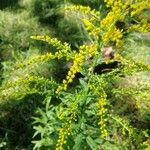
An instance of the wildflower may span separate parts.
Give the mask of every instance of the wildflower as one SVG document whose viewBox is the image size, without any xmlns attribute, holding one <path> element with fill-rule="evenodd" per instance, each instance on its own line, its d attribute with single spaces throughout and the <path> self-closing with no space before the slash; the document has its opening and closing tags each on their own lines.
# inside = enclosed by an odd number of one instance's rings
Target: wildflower
<svg viewBox="0 0 150 150">
<path fill-rule="evenodd" d="M 72 6 L 66 6 L 65 9 L 67 11 L 79 11 L 83 13 L 88 15 L 89 17 L 89 15 L 94 16 L 98 16 L 101 14 L 99 12 L 94 9 L 93 10 L 88 6 L 74 5 Z"/>
<path fill-rule="evenodd" d="M 97 37 L 100 33 L 100 32 L 99 28 L 94 25 L 90 20 L 86 19 L 82 19 L 83 22 L 85 26 L 87 31 L 89 31 L 89 34 L 92 35 L 93 35 Z"/>
<path fill-rule="evenodd" d="M 97 103 L 98 111 L 97 115 L 100 117 L 100 121 L 98 123 L 99 127 L 100 125 L 100 130 L 103 137 L 106 137 L 108 134 L 108 130 L 107 132 L 106 126 L 107 118 L 106 120 L 107 111 L 108 111 L 106 107 L 107 103 L 106 99 L 106 95 L 105 94 L 101 97 L 100 97 L 99 101 Z"/>
<path fill-rule="evenodd" d="M 148 139 L 142 143 L 142 146 L 146 147 L 145 148 L 145 150 L 150 150 L 150 139 Z"/>
<path fill-rule="evenodd" d="M 68 138 L 66 137 L 70 135 L 70 129 L 72 128 L 65 126 L 67 127 L 61 128 L 60 127 L 59 132 L 58 137 L 59 135 L 56 146 L 56 150 L 63 150 L 63 146 L 67 143 L 66 139 Z"/>
<path fill-rule="evenodd" d="M 56 38 L 53 38 L 49 36 L 31 36 L 32 39 L 39 40 L 46 42 L 49 44 L 50 44 L 56 48 L 57 50 L 57 51 L 54 56 L 59 59 L 63 57 L 64 56 L 68 57 L 68 55 L 65 55 L 69 53 L 71 49 L 69 44 L 65 42 L 66 43 L 63 43 Z"/>
<path fill-rule="evenodd" d="M 150 22 L 149 24 L 147 19 L 142 19 L 140 23 L 133 25 L 128 29 L 128 31 L 137 30 L 135 31 L 145 32 L 149 32 L 150 30 Z"/>
<path fill-rule="evenodd" d="M 61 85 L 57 88 L 56 93 L 58 93 L 62 90 L 63 90 L 67 89 L 67 85 L 72 82 L 73 82 L 73 80 L 75 76 L 75 74 L 81 70 L 82 65 L 83 65 L 87 55 L 91 57 L 92 56 L 96 54 L 96 50 L 97 50 L 96 46 L 94 44 L 92 45 L 88 45 L 90 46 L 84 45 L 80 46 L 80 49 L 78 54 L 77 52 L 74 58 L 73 64 L 68 72 L 67 77 L 66 75 L 66 79 L 64 79 L 62 85 Z"/>
<path fill-rule="evenodd" d="M 131 11 L 131 16 L 138 16 L 142 10 L 143 11 L 145 8 L 149 8 L 150 7 L 150 3 L 149 0 L 145 0 L 145 1 L 138 2 L 131 5 L 132 13 Z"/>
<path fill-rule="evenodd" d="M 107 44 L 107 43 L 111 41 L 115 42 L 117 47 L 120 47 L 118 46 L 122 45 L 122 39 L 123 35 L 121 31 L 115 27 L 112 28 L 110 28 L 107 32 L 106 31 L 102 37 L 102 40 L 105 41 L 103 42 Z"/>
</svg>

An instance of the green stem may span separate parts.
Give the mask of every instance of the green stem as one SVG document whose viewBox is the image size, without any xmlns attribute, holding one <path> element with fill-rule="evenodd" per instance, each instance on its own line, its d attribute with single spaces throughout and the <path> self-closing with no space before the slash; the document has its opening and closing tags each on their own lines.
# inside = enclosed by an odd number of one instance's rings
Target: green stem
<svg viewBox="0 0 150 150">
<path fill-rule="evenodd" d="M 17 133 L 17 132 L 9 129 L 3 128 L 5 127 L 0 127 L 0 129 L 4 130 L 8 132 Z"/>
</svg>

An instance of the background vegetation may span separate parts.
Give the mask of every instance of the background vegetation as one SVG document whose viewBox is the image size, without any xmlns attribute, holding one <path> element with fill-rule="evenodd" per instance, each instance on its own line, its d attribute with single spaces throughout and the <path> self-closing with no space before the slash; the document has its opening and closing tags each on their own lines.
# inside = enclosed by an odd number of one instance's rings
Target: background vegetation
<svg viewBox="0 0 150 150">
<path fill-rule="evenodd" d="M 116 58 L 105 63 L 105 59 L 102 52 L 98 55 L 98 59 L 93 56 L 85 61 L 82 69 L 75 76 L 73 82 L 69 83 L 69 87 L 67 91 L 61 91 L 60 94 L 56 94 L 57 86 L 62 85 L 63 79 L 65 79 L 74 59 L 74 54 L 78 53 L 82 45 L 90 45 L 91 39 L 82 20 L 89 17 L 79 10 L 76 12 L 68 13 L 63 9 L 67 5 L 78 5 L 87 6 L 101 13 L 102 19 L 110 10 L 104 1 L 90 0 L 70 0 L 66 1 L 58 0 L 0 0 L 0 85 L 0 149 L 9 150 L 23 150 L 38 149 L 42 150 L 55 149 L 71 149 L 78 150 L 82 149 L 103 150 L 149 150 L 150 148 L 150 86 L 150 66 L 150 33 L 135 31 L 124 34 L 124 44 L 120 47 L 116 49 L 115 42 L 111 42 L 104 46 L 112 46 L 115 54 L 120 55 L 125 59 Z M 122 22 L 118 22 L 125 33 L 131 24 L 136 24 L 136 20 L 131 20 L 129 18 Z M 37 35 L 49 35 L 55 42 L 51 41 L 46 43 L 45 40 L 34 40 L 30 38 Z M 146 8 L 139 15 L 150 21 L 149 15 L 150 9 Z M 59 58 L 55 53 L 66 49 L 70 49 Z M 91 60 L 97 60 L 97 66 L 91 64 Z M 89 70 L 92 66 L 95 73 L 91 74 Z M 50 55 L 57 56 L 52 60 L 49 59 Z M 106 64 L 113 64 L 108 69 Z M 117 67 L 113 66 L 115 61 L 117 61 Z M 95 88 L 99 86 L 97 94 Z M 64 45 L 65 41 L 69 44 Z M 51 37 L 57 38 L 55 40 Z"/>
</svg>

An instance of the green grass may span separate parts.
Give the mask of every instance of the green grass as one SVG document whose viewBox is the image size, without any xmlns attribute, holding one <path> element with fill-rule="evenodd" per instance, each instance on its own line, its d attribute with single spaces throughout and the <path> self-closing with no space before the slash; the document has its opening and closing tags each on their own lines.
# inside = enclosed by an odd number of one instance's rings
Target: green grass
<svg viewBox="0 0 150 150">
<path fill-rule="evenodd" d="M 123 94 L 124 95 L 122 98 L 118 99 L 118 101 L 116 105 L 120 113 L 127 112 L 126 115 L 128 117 L 133 121 L 133 125 L 138 127 L 141 128 L 148 128 L 148 126 L 150 119 L 150 71 L 140 71 L 142 72 L 135 73 L 131 75 L 127 76 L 119 82 L 119 87 L 122 88 L 133 89 L 138 92 L 137 93 L 133 95 L 129 95 Z M 144 34 L 138 33 L 134 33 L 128 36 L 127 42 L 124 47 L 125 47 L 123 53 L 125 55 L 129 58 L 132 58 L 134 61 L 139 62 L 137 61 L 144 63 L 148 65 L 150 65 L 150 34 L 148 33 L 142 33 Z M 121 109 L 122 107 L 122 111 L 120 111 Z"/>
<path fill-rule="evenodd" d="M 34 47 L 36 46 L 35 42 L 31 41 L 30 36 L 33 35 L 41 34 L 42 35 L 48 35 L 52 33 L 52 31 L 50 28 L 42 26 L 41 25 L 38 21 L 38 18 L 31 15 L 31 12 L 27 6 L 23 8 L 21 8 L 16 12 L 13 11 L 9 9 L 5 10 L 0 10 L 0 16 L 1 20 L 0 25 L 0 41 L 1 39 L 0 52 L 1 56 L 4 60 L 6 58 L 10 59 L 13 51 L 28 51 L 30 47 Z M 26 4 L 22 5 L 22 7 Z"/>
</svg>

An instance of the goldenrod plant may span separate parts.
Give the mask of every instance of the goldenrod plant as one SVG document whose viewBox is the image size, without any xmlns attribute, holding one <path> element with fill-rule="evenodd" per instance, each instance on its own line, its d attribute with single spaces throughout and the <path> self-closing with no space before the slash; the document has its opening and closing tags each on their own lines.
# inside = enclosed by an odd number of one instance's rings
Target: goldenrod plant
<svg viewBox="0 0 150 150">
<path fill-rule="evenodd" d="M 57 98 L 61 100 L 60 104 L 54 107 L 48 112 L 55 112 L 55 117 L 48 120 L 49 116 L 44 115 L 47 119 L 46 123 L 50 121 L 50 130 L 48 136 L 46 130 L 49 128 L 41 125 L 43 124 L 39 118 L 35 118 L 35 124 L 41 123 L 40 131 L 39 126 L 35 126 L 36 131 L 35 135 L 39 134 L 43 136 L 40 141 L 34 141 L 35 145 L 34 149 L 40 149 L 42 145 L 50 149 L 55 148 L 59 150 L 64 149 L 88 149 L 90 148 L 94 150 L 99 149 L 107 149 L 111 146 L 110 141 L 114 140 L 114 143 L 120 146 L 120 149 L 130 149 L 133 144 L 136 150 L 142 148 L 142 142 L 148 137 L 145 137 L 144 133 L 131 126 L 129 122 L 125 118 L 121 118 L 117 116 L 116 112 L 113 112 L 113 104 L 110 100 L 114 98 L 108 95 L 116 89 L 109 87 L 114 81 L 119 80 L 124 76 L 133 74 L 134 72 L 149 70 L 150 66 L 141 62 L 137 62 L 123 55 L 122 54 L 121 48 L 126 40 L 123 35 L 129 33 L 135 30 L 146 32 L 150 31 L 148 20 L 145 18 L 140 18 L 138 15 L 145 9 L 149 7 L 148 1 L 144 1 L 141 8 L 137 7 L 142 2 L 123 1 L 104 1 L 109 9 L 109 11 L 106 16 L 102 16 L 101 13 L 88 7 L 77 5 L 66 5 L 65 9 L 66 13 L 70 13 L 79 12 L 83 13 L 85 17 L 81 18 L 89 35 L 90 42 L 80 46 L 78 51 L 73 56 L 74 51 L 70 51 L 70 53 L 66 53 L 66 59 L 69 56 L 73 63 L 68 72 L 66 77 L 58 87 L 56 93 Z M 121 67 L 116 69 L 105 75 L 98 75 L 94 74 L 94 67 L 97 65 L 102 63 L 104 61 L 108 63 L 115 61 L 121 63 Z M 102 49 L 107 45 L 112 46 L 116 49 L 114 59 L 110 60 L 105 60 L 102 56 Z M 71 90 L 71 84 L 73 80 L 78 72 L 81 72 L 86 78 L 80 79 L 79 85 Z M 128 29 L 118 28 L 117 26 L 117 22 L 125 22 L 127 18 L 138 21 L 132 25 L 132 21 L 128 23 Z M 122 134 L 122 141 L 115 141 L 114 138 L 114 134 Z M 115 124 L 119 126 L 117 133 L 112 132 L 115 128 Z M 91 63 L 85 66 L 87 58 L 90 58 Z M 136 91 L 129 89 L 132 94 L 137 94 L 137 89 Z M 52 121 L 55 118 L 55 126 Z M 105 142 L 110 143 L 106 147 Z M 116 90 L 121 91 L 118 87 Z M 39 37 L 35 37 L 35 39 L 39 39 Z M 126 89 L 123 93 L 125 94 Z"/>
<path fill-rule="evenodd" d="M 83 29 L 86 34 L 86 40 L 76 47 L 72 46 L 72 44 L 50 35 L 31 35 L 31 40 L 35 40 L 47 43 L 53 48 L 43 53 L 39 53 L 18 61 L 11 65 L 11 71 L 8 78 L 4 79 L 1 85 L 0 103 L 6 106 L 8 102 L 12 102 L 18 100 L 26 100 L 26 97 L 37 95 L 40 96 L 40 105 L 35 114 L 32 118 L 33 122 L 32 124 L 34 131 L 32 142 L 33 147 L 29 149 L 40 150 L 82 150 L 80 149 L 103 150 L 115 149 L 124 150 L 135 149 L 147 150 L 150 148 L 149 139 L 148 119 L 142 119 L 145 110 L 149 113 L 146 107 L 150 108 L 149 99 L 149 89 L 144 84 L 141 88 L 131 83 L 127 84 L 127 80 L 131 82 L 137 74 L 150 72 L 150 66 L 149 62 L 143 61 L 132 56 L 132 52 L 126 52 L 135 47 L 132 47 L 131 35 L 137 32 L 145 33 L 150 31 L 150 26 L 149 19 L 141 14 L 150 9 L 150 4 L 149 0 L 125 0 L 103 0 L 102 5 L 106 10 L 106 14 L 100 11 L 89 6 L 79 5 L 75 5 L 70 2 L 65 1 L 61 10 L 66 15 L 73 15 L 74 19 L 78 20 Z M 59 62 L 65 62 L 66 68 L 65 76 L 63 79 L 61 71 L 57 75 L 59 79 L 56 78 L 54 72 L 58 68 L 52 65 L 52 72 L 49 72 L 49 77 L 39 73 L 43 66 L 47 64 L 52 64 L 53 61 Z M 97 3 L 101 7 L 101 2 Z M 141 109 L 142 105 L 145 108 Z"/>
</svg>

